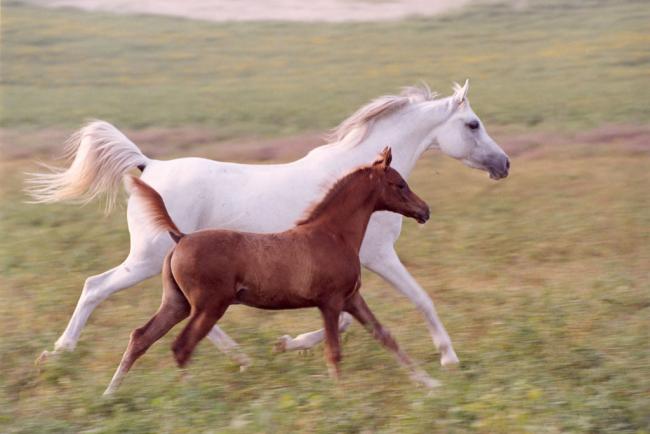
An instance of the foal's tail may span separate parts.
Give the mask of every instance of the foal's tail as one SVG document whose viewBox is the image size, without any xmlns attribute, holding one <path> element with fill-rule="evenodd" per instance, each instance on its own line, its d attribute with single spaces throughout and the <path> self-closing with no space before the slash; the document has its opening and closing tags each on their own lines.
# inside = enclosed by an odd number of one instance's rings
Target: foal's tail
<svg viewBox="0 0 650 434">
<path fill-rule="evenodd" d="M 185 234 L 179 230 L 171 218 L 167 210 L 163 200 L 159 193 L 146 183 L 140 179 L 134 176 L 127 176 L 125 179 L 125 184 L 130 194 L 141 199 L 144 203 L 146 216 L 149 220 L 150 224 L 158 231 L 167 231 L 176 244 Z"/>
<path fill-rule="evenodd" d="M 32 198 L 34 203 L 49 203 L 67 200 L 75 200 L 87 203 L 104 192 L 107 197 L 107 210 L 111 209 L 115 203 L 118 193 L 120 180 L 129 169 L 137 167 L 142 171 L 150 161 L 132 141 L 111 124 L 103 121 L 92 121 L 71 136 L 66 145 L 65 157 L 72 160 L 71 167 L 64 169 L 47 166 L 51 173 L 32 173 L 27 181 L 26 191 Z"/>
</svg>

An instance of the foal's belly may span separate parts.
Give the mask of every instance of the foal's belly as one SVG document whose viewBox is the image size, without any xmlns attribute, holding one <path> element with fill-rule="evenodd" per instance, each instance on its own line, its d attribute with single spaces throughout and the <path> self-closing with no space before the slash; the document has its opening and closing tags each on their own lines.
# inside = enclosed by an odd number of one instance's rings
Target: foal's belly
<svg viewBox="0 0 650 434">
<path fill-rule="evenodd" d="M 324 306 L 331 303 L 344 305 L 346 300 L 352 297 L 360 288 L 360 275 L 350 275 L 349 277 L 333 276 L 327 283 L 323 282 L 314 286 L 306 283 L 296 286 L 285 280 L 275 281 L 264 281 L 259 284 L 248 282 L 238 282 L 235 289 L 235 303 L 257 308 L 270 310 L 293 309 Z"/>
<path fill-rule="evenodd" d="M 260 288 L 254 288 L 243 285 L 238 285 L 235 296 L 236 304 L 241 304 L 256 308 L 270 310 L 296 309 L 299 308 L 316 307 L 318 305 L 317 301 L 312 298 L 302 294 L 297 294 L 294 292 L 278 291 L 271 288 L 264 290 Z"/>
</svg>

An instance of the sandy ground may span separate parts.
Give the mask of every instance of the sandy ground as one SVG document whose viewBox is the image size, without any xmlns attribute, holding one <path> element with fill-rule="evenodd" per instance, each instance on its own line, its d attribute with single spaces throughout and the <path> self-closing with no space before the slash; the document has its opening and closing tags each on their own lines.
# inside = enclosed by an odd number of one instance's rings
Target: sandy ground
<svg viewBox="0 0 650 434">
<path fill-rule="evenodd" d="M 264 21 L 268 20 L 340 22 L 353 21 L 377 21 L 396 20 L 411 16 L 430 16 L 458 9 L 475 0 L 302 0 L 162 0 L 144 0 L 140 1 L 122 0 L 25 0 L 30 3 L 50 7 L 72 7 L 92 11 L 104 11 L 125 14 L 150 14 L 176 16 L 209 21 Z"/>
</svg>

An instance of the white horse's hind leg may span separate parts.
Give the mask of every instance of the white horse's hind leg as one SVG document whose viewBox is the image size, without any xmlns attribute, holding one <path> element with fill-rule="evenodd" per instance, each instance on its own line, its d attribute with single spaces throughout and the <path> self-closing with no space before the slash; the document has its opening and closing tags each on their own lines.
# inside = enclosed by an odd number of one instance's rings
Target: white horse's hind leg
<svg viewBox="0 0 650 434">
<path fill-rule="evenodd" d="M 441 354 L 441 365 L 446 366 L 460 363 L 454 350 L 450 339 L 437 313 L 433 302 L 426 292 L 417 282 L 401 262 L 396 252 L 392 249 L 386 250 L 384 254 L 378 255 L 369 263 L 364 265 L 369 269 L 382 277 L 412 301 L 422 312 L 426 317 L 430 331 L 434 344 Z"/>
<path fill-rule="evenodd" d="M 217 325 L 215 325 L 206 337 L 222 352 L 230 357 L 240 365 L 240 371 L 242 372 L 248 368 L 252 363 L 249 357 L 243 352 L 241 350 L 238 344 Z"/>
<path fill-rule="evenodd" d="M 134 260 L 129 257 L 120 265 L 99 275 L 89 277 L 86 281 L 72 316 L 64 332 L 54 345 L 54 352 L 45 351 L 38 360 L 41 361 L 50 355 L 63 351 L 72 351 L 75 347 L 81 332 L 93 310 L 104 300 L 113 293 L 132 286 L 161 272 L 162 266 L 162 258 L 139 260 Z"/>
<path fill-rule="evenodd" d="M 288 335 L 282 336 L 276 344 L 276 350 L 280 351 L 299 350 L 308 349 L 323 341 L 325 338 L 325 332 L 323 328 L 315 331 L 302 334 L 292 338 Z M 352 322 L 352 316 L 345 311 L 339 318 L 339 332 L 345 332 Z"/>
</svg>

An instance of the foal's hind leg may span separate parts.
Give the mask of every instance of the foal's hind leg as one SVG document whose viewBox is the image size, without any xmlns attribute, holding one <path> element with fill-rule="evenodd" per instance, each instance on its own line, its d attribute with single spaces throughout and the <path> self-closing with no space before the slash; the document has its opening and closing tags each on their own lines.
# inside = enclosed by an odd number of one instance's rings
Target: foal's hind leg
<svg viewBox="0 0 650 434">
<path fill-rule="evenodd" d="M 175 284 L 164 283 L 163 301 L 157 313 L 142 327 L 137 329 L 132 332 L 129 344 L 115 373 L 109 385 L 103 395 L 110 395 L 116 390 L 136 360 L 145 353 L 152 344 L 163 336 L 175 325 L 187 317 L 190 311 L 190 306 L 184 296 Z"/>
<path fill-rule="evenodd" d="M 350 300 L 344 309 L 369 330 L 380 343 L 395 354 L 400 364 L 408 368 L 411 372 L 411 378 L 415 381 L 427 387 L 431 388 L 439 386 L 439 382 L 431 377 L 425 372 L 416 366 L 408 355 L 399 348 L 399 346 L 388 330 L 378 321 L 359 293 L 358 293 Z"/>
<path fill-rule="evenodd" d="M 172 350 L 177 363 L 181 368 L 185 366 L 189 360 L 196 346 L 210 331 L 215 324 L 224 314 L 230 304 L 230 300 L 214 300 L 214 298 L 208 303 L 199 303 L 192 301 L 192 313 L 187 324 L 172 346 Z"/>
</svg>

